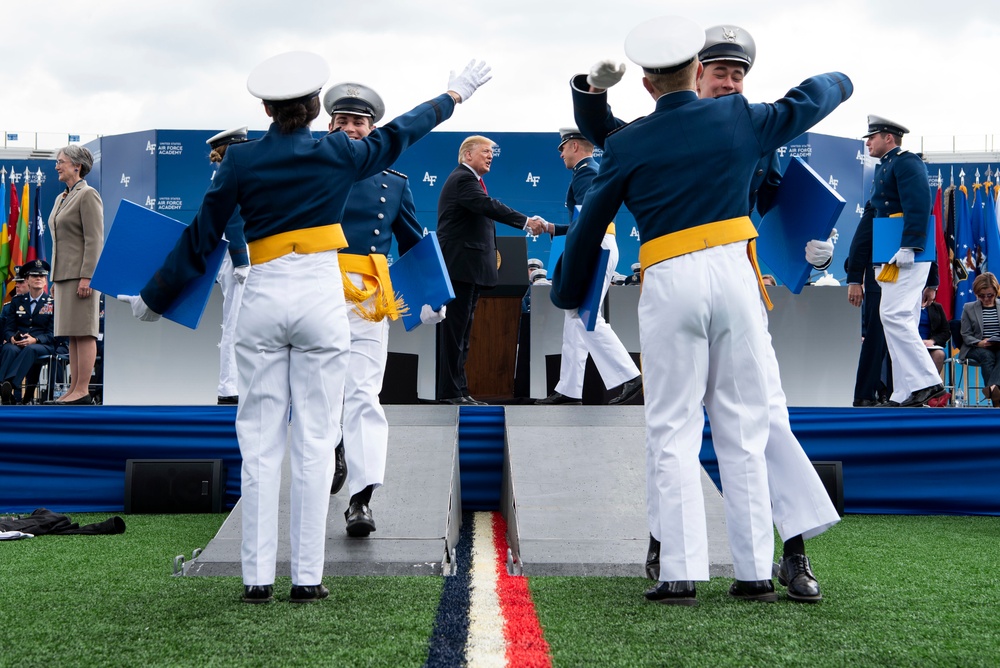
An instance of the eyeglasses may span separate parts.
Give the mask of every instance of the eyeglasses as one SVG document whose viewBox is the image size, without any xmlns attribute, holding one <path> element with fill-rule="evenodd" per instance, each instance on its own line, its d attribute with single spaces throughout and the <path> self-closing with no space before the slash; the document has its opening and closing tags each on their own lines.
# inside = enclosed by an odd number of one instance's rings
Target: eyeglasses
<svg viewBox="0 0 1000 668">
<path fill-rule="evenodd" d="M 984 299 L 992 299 L 996 297 L 996 293 L 980 293 L 977 297 Z"/>
<path fill-rule="evenodd" d="M 71 161 L 62 159 L 57 159 L 55 164 L 58 165 L 64 165 L 71 164 Z"/>
</svg>

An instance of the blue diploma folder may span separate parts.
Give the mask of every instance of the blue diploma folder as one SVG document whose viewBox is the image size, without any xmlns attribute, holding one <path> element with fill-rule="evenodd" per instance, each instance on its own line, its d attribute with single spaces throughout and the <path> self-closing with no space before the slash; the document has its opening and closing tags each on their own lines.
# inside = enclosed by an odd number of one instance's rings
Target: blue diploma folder
<svg viewBox="0 0 1000 668">
<path fill-rule="evenodd" d="M 814 268 L 805 260 L 805 249 L 807 242 L 814 239 L 827 240 L 847 202 L 799 157 L 793 157 L 783 176 L 772 207 L 762 219 L 758 227 L 757 254 L 778 279 L 795 294 L 799 294 Z"/>
<path fill-rule="evenodd" d="M 601 297 L 603 290 L 607 267 L 610 257 L 610 250 L 606 248 L 601 248 L 593 274 L 588 286 L 584 301 L 578 309 L 578 313 L 585 325 L 587 331 L 594 331 L 601 306 Z"/>
<path fill-rule="evenodd" d="M 410 331 L 421 324 L 420 313 L 422 306 L 428 303 L 435 311 L 454 299 L 455 295 L 435 231 L 431 232 L 390 266 L 389 271 L 394 293 L 403 299 L 409 310 L 401 316 L 406 331 Z"/>
<path fill-rule="evenodd" d="M 905 217 L 901 216 L 885 218 L 874 218 L 873 223 L 873 232 L 872 261 L 873 265 L 888 263 L 900 248 Z M 937 260 L 936 253 L 936 218 L 932 213 L 928 220 L 927 233 L 924 250 L 915 253 L 914 262 L 932 262 Z"/>
<path fill-rule="evenodd" d="M 186 225 L 174 219 L 126 200 L 122 200 L 106 240 L 91 282 L 93 287 L 113 298 L 119 295 L 138 295 L 174 247 Z M 228 242 L 223 239 L 206 260 L 206 270 L 204 274 L 188 283 L 162 316 L 191 329 L 197 329 L 208 302 L 221 265 L 228 248 Z"/>
</svg>

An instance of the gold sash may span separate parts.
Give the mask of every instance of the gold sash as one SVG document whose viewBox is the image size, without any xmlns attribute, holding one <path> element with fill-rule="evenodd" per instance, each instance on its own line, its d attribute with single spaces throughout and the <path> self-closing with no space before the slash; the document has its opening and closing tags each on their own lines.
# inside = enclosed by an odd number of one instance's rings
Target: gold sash
<svg viewBox="0 0 1000 668">
<path fill-rule="evenodd" d="M 249 253 L 252 265 L 262 264 L 294 252 L 302 254 L 308 254 L 344 248 L 348 245 L 340 224 L 334 224 L 325 226 L 299 229 L 281 233 L 253 241 L 248 244 Z"/>
<path fill-rule="evenodd" d="M 381 254 L 364 255 L 344 254 L 339 255 L 345 299 L 354 305 L 355 312 L 364 319 L 377 323 L 387 317 L 394 321 L 409 310 L 401 296 L 394 293 L 391 282 L 386 256 Z M 347 273 L 356 273 L 362 276 L 363 288 L 357 287 Z M 369 299 L 373 300 L 370 306 L 363 306 Z"/>
</svg>

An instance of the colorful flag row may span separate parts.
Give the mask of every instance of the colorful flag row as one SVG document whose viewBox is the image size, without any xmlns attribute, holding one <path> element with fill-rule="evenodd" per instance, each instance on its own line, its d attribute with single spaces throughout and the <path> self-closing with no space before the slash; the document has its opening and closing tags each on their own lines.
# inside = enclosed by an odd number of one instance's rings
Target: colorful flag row
<svg viewBox="0 0 1000 668">
<path fill-rule="evenodd" d="M 9 202 L 5 171 L 0 171 L 0 255 L 0 283 L 3 289 L 3 303 L 7 303 L 14 294 L 14 278 L 17 270 L 22 264 L 38 259 L 47 261 L 44 240 L 45 228 L 40 211 L 40 184 L 35 184 L 32 203 L 31 190 L 32 186 L 27 183 L 23 184 L 20 200 L 15 183 L 9 184 Z"/>
</svg>

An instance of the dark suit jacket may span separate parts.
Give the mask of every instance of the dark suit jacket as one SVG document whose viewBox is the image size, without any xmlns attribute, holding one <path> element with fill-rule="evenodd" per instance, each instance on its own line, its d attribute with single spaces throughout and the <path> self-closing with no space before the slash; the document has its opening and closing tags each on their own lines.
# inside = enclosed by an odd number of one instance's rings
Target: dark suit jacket
<svg viewBox="0 0 1000 668">
<path fill-rule="evenodd" d="M 449 176 L 443 186 L 439 197 L 437 233 L 445 262 L 452 280 L 476 284 L 488 288 L 496 286 L 498 279 L 494 220 L 522 230 L 528 217 L 514 210 L 489 196 L 484 192 L 475 173 L 466 165 L 459 165 Z"/>
<path fill-rule="evenodd" d="M 39 305 L 33 315 L 30 309 L 30 293 L 25 293 L 12 298 L 4 325 L 3 339 L 6 343 L 17 333 L 28 334 L 37 339 L 39 344 L 52 346 L 54 342 L 53 328 L 54 324 L 54 313 L 52 297 L 48 294 L 43 294 Z"/>
<path fill-rule="evenodd" d="M 984 338 L 983 327 L 983 313 L 982 302 L 977 299 L 964 305 L 961 320 L 961 334 L 963 342 L 960 353 L 959 360 L 965 360 L 968 356 L 969 350 Z"/>
</svg>

